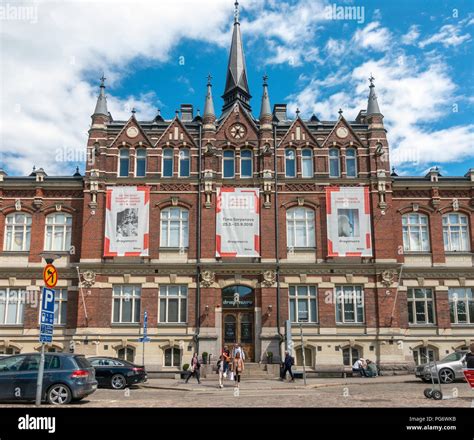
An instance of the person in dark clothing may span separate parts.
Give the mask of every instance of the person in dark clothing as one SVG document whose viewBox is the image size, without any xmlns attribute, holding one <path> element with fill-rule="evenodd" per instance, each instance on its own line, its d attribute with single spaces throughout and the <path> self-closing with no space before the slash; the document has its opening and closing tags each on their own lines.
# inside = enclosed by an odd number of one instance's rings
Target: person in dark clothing
<svg viewBox="0 0 474 440">
<path fill-rule="evenodd" d="M 288 372 L 291 378 L 291 382 L 294 382 L 294 376 L 292 371 L 292 367 L 294 364 L 294 358 L 290 355 L 288 351 L 285 351 L 285 357 L 283 363 L 283 368 L 281 377 L 281 381 L 286 379 L 286 373 Z"/>
<path fill-rule="evenodd" d="M 188 383 L 189 379 L 193 376 L 196 377 L 197 380 L 200 385 L 200 369 L 201 365 L 199 361 L 197 353 L 195 353 L 191 361 L 189 369 L 189 373 L 184 383 Z"/>
<path fill-rule="evenodd" d="M 470 345 L 470 351 L 467 353 L 465 358 L 466 366 L 469 369 L 474 369 L 474 343 L 473 343 L 471 344 Z"/>
</svg>

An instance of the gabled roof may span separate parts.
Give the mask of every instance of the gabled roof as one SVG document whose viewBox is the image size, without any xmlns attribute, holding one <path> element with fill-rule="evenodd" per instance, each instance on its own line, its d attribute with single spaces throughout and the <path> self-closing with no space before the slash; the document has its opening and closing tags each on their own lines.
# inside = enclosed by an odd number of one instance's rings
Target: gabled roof
<svg viewBox="0 0 474 440">
<path fill-rule="evenodd" d="M 143 137 L 148 143 L 151 146 L 153 146 L 153 143 L 149 138 L 139 123 L 136 119 L 134 114 L 132 113 L 131 117 L 129 119 L 124 125 L 119 132 L 112 142 L 108 145 L 110 146 L 114 145 L 120 137 L 129 127 L 133 126 L 137 127 L 137 128 Z"/>
<path fill-rule="evenodd" d="M 340 117 L 326 138 L 322 145 L 322 147 L 326 146 L 326 145 L 333 134 L 340 126 L 345 126 L 349 131 L 352 135 L 355 140 L 361 145 L 359 146 L 365 147 L 366 145 L 364 143 L 353 129 L 350 123 L 346 120 L 342 114 L 342 110 L 340 116 Z"/>
<path fill-rule="evenodd" d="M 179 126 L 182 130 L 186 139 L 180 140 L 182 139 L 173 139 L 173 142 L 179 142 L 177 143 L 185 142 L 189 143 L 195 146 L 195 142 L 183 123 L 176 115 L 174 118 L 158 139 L 154 145 L 156 147 L 162 142 L 166 141 L 166 135 L 171 131 L 174 126 Z"/>
<path fill-rule="evenodd" d="M 283 145 L 286 141 L 288 137 L 290 137 L 294 127 L 298 124 L 300 124 L 308 135 L 310 139 L 316 146 L 320 147 L 319 143 L 315 137 L 311 132 L 306 124 L 301 118 L 299 114 L 294 121 L 292 123 L 278 145 L 279 146 Z M 298 141 L 290 139 L 291 142 L 305 142 L 302 140 L 298 140 Z"/>
<path fill-rule="evenodd" d="M 218 122 L 218 127 L 217 131 L 220 131 L 230 116 L 231 115 L 235 113 L 233 110 L 236 106 L 239 106 L 240 110 L 245 116 L 249 122 L 250 125 L 254 128 L 256 132 L 258 132 L 258 128 L 250 112 L 244 107 L 240 101 L 238 101 L 234 103 L 234 105 L 230 108 L 229 108 L 227 112 L 222 116 L 221 117 Z"/>
</svg>

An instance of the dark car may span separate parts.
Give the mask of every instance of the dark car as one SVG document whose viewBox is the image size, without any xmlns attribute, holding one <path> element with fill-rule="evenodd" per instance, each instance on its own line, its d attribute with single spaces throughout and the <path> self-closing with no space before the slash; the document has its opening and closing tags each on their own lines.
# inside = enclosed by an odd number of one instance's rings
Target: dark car
<svg viewBox="0 0 474 440">
<path fill-rule="evenodd" d="M 99 387 L 111 387 L 114 389 L 122 389 L 129 386 L 147 381 L 147 374 L 143 366 L 139 366 L 127 361 L 121 359 L 108 357 L 89 357 L 88 359 L 95 369 Z"/>
<path fill-rule="evenodd" d="M 95 370 L 84 356 L 66 353 L 46 353 L 42 392 L 42 401 L 58 405 L 67 404 L 73 401 L 78 401 L 91 394 L 97 389 L 97 382 L 95 378 Z M 36 387 L 40 358 L 40 353 L 27 353 L 25 354 L 13 355 L 0 359 L 0 400 L 9 401 L 26 401 L 35 400 L 36 394 Z"/>
</svg>

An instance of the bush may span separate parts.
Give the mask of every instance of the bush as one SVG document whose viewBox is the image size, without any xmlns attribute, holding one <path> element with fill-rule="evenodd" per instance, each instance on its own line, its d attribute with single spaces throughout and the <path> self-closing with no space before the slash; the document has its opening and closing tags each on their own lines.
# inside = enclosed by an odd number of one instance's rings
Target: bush
<svg viewBox="0 0 474 440">
<path fill-rule="evenodd" d="M 184 370 L 182 371 L 186 371 L 188 370 L 190 365 L 186 363 L 187 364 L 184 364 L 182 368 Z"/>
</svg>

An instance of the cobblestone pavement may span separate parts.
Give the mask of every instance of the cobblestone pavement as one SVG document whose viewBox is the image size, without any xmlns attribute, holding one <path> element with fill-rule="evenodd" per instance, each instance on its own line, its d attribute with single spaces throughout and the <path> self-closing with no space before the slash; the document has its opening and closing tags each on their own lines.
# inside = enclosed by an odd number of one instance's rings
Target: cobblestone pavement
<svg viewBox="0 0 474 440">
<path fill-rule="evenodd" d="M 444 399 L 440 401 L 425 398 L 422 391 L 429 386 L 409 376 L 402 377 L 382 377 L 374 379 L 309 379 L 306 388 L 302 380 L 292 383 L 281 382 L 277 380 L 249 380 L 241 384 L 239 391 L 235 391 L 232 383 L 227 382 L 224 389 L 217 388 L 216 381 L 211 379 L 203 380 L 201 385 L 194 383 L 185 384 L 181 381 L 160 379 L 152 379 L 147 383 L 131 389 L 119 391 L 106 389 L 100 389 L 84 400 L 71 406 L 80 407 L 471 407 L 474 399 L 474 392 L 463 382 L 443 386 Z M 19 404 L 9 404 L 0 406 L 22 406 Z"/>
</svg>

